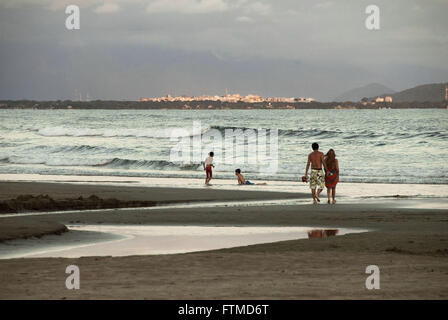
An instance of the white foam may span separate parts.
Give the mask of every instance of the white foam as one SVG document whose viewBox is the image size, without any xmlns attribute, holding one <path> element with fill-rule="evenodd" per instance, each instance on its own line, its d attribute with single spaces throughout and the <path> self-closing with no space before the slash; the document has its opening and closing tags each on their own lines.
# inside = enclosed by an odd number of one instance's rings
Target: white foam
<svg viewBox="0 0 448 320">
<path fill-rule="evenodd" d="M 115 128 L 117 129 L 101 128 L 96 129 L 90 128 L 76 128 L 61 126 L 57 126 L 55 127 L 46 127 L 38 129 L 37 133 L 42 136 L 51 137 L 65 136 L 82 137 L 94 136 L 107 137 L 136 137 L 159 138 L 170 138 L 173 136 L 183 137 L 181 136 L 191 136 L 191 128 L 181 129 L 187 134 L 177 134 L 174 132 L 180 132 L 178 128 L 141 128 L 133 129 Z"/>
</svg>

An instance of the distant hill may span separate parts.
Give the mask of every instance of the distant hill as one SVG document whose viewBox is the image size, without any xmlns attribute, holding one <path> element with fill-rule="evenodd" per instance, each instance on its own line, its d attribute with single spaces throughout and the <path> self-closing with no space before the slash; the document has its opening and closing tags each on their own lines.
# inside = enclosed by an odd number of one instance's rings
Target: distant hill
<svg viewBox="0 0 448 320">
<path fill-rule="evenodd" d="M 439 102 L 444 101 L 445 97 L 445 87 L 448 83 L 437 83 L 433 84 L 428 84 L 419 86 L 412 88 L 399 92 L 392 94 L 393 102 Z"/>
<path fill-rule="evenodd" d="M 396 92 L 396 91 L 385 86 L 381 84 L 376 83 L 372 83 L 365 86 L 353 89 L 342 94 L 335 98 L 334 101 L 342 102 L 347 101 L 351 101 L 356 102 L 361 100 L 362 98 L 367 97 L 367 98 L 387 94 L 389 95 Z"/>
</svg>

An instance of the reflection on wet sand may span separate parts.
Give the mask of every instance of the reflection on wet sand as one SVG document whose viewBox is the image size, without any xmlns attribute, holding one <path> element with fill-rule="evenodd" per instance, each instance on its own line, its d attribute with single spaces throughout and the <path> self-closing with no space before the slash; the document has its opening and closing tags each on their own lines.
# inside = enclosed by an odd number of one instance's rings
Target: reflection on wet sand
<svg viewBox="0 0 448 320">
<path fill-rule="evenodd" d="M 291 240 L 311 238 L 321 238 L 352 233 L 366 232 L 366 230 L 341 228 L 337 229 L 313 229 L 309 227 L 279 227 L 247 226 L 241 227 L 227 226 L 137 225 L 95 225 L 75 224 L 66 226 L 70 231 L 59 236 L 45 236 L 40 239 L 13 240 L 6 243 L 0 243 L 0 259 L 51 257 L 78 258 L 88 256 L 118 256 L 171 254 L 212 250 Z"/>
<path fill-rule="evenodd" d="M 338 229 L 313 229 L 315 230 L 308 231 L 308 238 L 324 238 L 337 235 L 339 231 Z"/>
</svg>

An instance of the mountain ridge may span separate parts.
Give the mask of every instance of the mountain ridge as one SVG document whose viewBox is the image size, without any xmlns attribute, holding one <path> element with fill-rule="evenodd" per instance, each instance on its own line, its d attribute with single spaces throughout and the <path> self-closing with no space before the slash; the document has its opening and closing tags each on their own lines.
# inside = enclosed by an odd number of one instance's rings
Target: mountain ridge
<svg viewBox="0 0 448 320">
<path fill-rule="evenodd" d="M 391 96 L 394 102 L 442 102 L 446 100 L 448 82 L 443 82 L 441 83 L 432 83 L 420 85 L 397 92 L 389 88 L 377 83 L 374 83 L 347 91 L 334 99 L 335 102 L 347 102 L 345 101 L 357 102 L 364 98 L 371 100 L 377 97 Z"/>
<path fill-rule="evenodd" d="M 388 87 L 378 83 L 371 83 L 364 86 L 355 88 L 347 91 L 334 98 L 334 101 L 338 102 L 353 101 L 359 101 L 363 98 L 368 97 L 378 96 L 386 94 L 390 95 L 391 94 L 396 93 L 396 91 Z"/>
<path fill-rule="evenodd" d="M 448 81 L 444 83 L 434 83 L 421 85 L 400 91 L 390 95 L 394 102 L 415 102 L 413 101 L 422 102 L 441 102 L 445 100 L 445 90 L 448 85 Z"/>
</svg>

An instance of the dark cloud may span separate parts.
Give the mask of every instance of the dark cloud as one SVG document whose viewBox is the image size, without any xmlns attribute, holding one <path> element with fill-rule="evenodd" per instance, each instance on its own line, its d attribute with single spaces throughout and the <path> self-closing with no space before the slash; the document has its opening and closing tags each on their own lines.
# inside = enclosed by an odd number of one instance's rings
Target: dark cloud
<svg viewBox="0 0 448 320">
<path fill-rule="evenodd" d="M 365 8 L 370 1 L 235 1 L 211 0 L 207 5 L 191 0 L 165 1 L 81 1 L 81 30 L 69 31 L 65 29 L 64 2 L 24 0 L 0 3 L 0 62 L 2 70 L 0 77 L 0 99 L 13 98 L 55 99 L 73 98 L 75 89 L 100 99 L 136 99 L 141 96 L 172 94 L 222 94 L 226 88 L 239 93 L 257 93 L 266 96 L 309 96 L 326 101 L 349 89 L 369 83 L 378 82 L 397 90 L 428 82 L 448 81 L 448 74 L 445 59 L 448 53 L 447 21 L 445 17 L 448 7 L 447 2 L 439 0 L 423 1 L 375 1 L 381 10 L 381 30 L 369 31 L 364 28 Z"/>
</svg>

